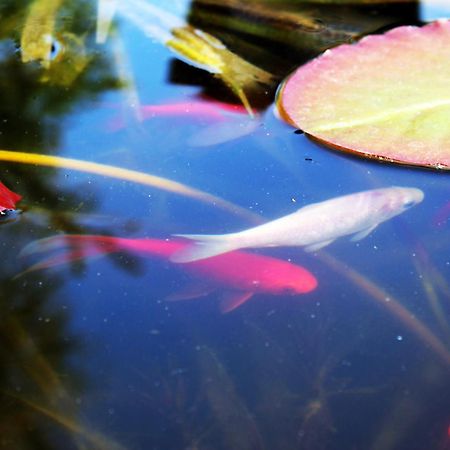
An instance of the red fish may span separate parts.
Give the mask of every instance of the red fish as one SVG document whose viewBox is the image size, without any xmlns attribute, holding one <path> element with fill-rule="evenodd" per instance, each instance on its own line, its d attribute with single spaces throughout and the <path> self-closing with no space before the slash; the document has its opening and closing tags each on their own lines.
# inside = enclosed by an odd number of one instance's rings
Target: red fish
<svg viewBox="0 0 450 450">
<path fill-rule="evenodd" d="M 220 288 L 222 297 L 220 305 L 221 311 L 225 313 L 233 310 L 248 300 L 255 294 L 305 294 L 317 288 L 317 280 L 306 268 L 272 257 L 238 251 L 229 253 L 203 260 L 176 266 L 202 281 L 200 285 L 170 296 L 169 300 L 178 300 L 189 299 L 206 295 L 215 290 Z M 183 240 L 162 240 L 146 238 L 138 239 L 130 239 L 96 235 L 60 235 L 32 242 L 22 251 L 22 255 L 28 255 L 50 251 L 60 252 L 35 264 L 29 270 L 42 269 L 76 260 L 115 252 L 128 251 L 145 256 L 168 261 L 172 254 L 187 247 L 190 243 Z"/>
</svg>

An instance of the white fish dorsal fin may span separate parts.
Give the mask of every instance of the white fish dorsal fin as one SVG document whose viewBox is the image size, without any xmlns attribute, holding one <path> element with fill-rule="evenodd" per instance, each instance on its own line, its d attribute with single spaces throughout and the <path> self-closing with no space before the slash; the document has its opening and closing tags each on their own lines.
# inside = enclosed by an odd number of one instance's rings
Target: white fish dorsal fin
<svg viewBox="0 0 450 450">
<path fill-rule="evenodd" d="M 227 313 L 235 309 L 244 303 L 253 296 L 253 292 L 243 292 L 231 291 L 227 291 L 222 294 L 222 298 L 220 302 L 220 311 L 223 313 Z"/>
<path fill-rule="evenodd" d="M 354 242 L 362 239 L 369 235 L 378 225 L 379 224 L 376 224 L 369 227 L 358 232 L 352 236 L 350 240 Z"/>
<path fill-rule="evenodd" d="M 334 239 L 330 239 L 330 240 L 323 241 L 303 247 L 306 252 L 313 252 L 322 248 L 328 245 L 334 241 Z"/>
</svg>

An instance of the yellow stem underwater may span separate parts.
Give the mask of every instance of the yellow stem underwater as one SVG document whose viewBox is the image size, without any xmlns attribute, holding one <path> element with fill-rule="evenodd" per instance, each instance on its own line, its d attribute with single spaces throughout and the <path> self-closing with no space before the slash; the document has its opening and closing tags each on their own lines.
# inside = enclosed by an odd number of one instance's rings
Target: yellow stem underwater
<svg viewBox="0 0 450 450">
<path fill-rule="evenodd" d="M 6 161 L 25 164 L 70 169 L 109 177 L 124 180 L 149 186 L 192 198 L 215 206 L 232 213 L 237 214 L 253 222 L 261 222 L 260 218 L 253 213 L 221 198 L 172 180 L 137 171 L 104 164 L 69 158 L 32 153 L 0 150 L 0 161 Z"/>
</svg>

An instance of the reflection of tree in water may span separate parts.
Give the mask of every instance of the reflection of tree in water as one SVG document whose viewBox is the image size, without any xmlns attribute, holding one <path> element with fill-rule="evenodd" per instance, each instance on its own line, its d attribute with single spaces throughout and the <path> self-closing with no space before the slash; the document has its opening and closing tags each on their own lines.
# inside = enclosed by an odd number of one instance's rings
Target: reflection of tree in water
<svg viewBox="0 0 450 450">
<path fill-rule="evenodd" d="M 66 449 L 122 449 L 117 444 L 89 428 L 81 419 L 79 398 L 86 388 L 83 373 L 70 361 L 79 358 L 82 350 L 80 340 L 69 330 L 70 312 L 67 308 L 68 302 L 58 297 L 57 291 L 61 285 L 54 276 L 50 278 L 42 273 L 13 278 L 20 270 L 16 255 L 28 237 L 20 232 L 20 222 L 1 227 L 2 267 L 2 276 L 0 280 L 0 416 L 1 446 L 17 450 L 60 449 L 63 442 Z"/>
<path fill-rule="evenodd" d="M 107 53 L 97 51 L 94 43 L 95 21 L 95 5 L 87 2 L 78 2 L 66 0 L 61 7 L 64 11 L 63 17 L 57 16 L 55 36 L 65 35 L 79 39 L 82 44 L 87 64 L 79 67 L 79 71 L 70 84 L 58 84 L 57 80 L 61 80 L 74 69 L 70 64 L 78 55 L 80 49 L 67 45 L 65 58 L 52 61 L 49 69 L 43 68 L 37 60 L 25 64 L 21 61 L 20 50 L 20 35 L 32 2 L 2 2 L 0 24 L 0 84 L 2 95 L 2 101 L 0 107 L 0 148 L 12 150 L 53 154 L 58 147 L 65 115 L 76 107 L 80 107 L 85 100 L 93 101 L 98 94 L 119 86 L 119 82 L 115 77 Z M 48 211 L 50 221 L 55 216 L 63 203 L 65 209 L 72 210 L 84 200 L 79 194 L 65 192 L 62 186 L 55 189 L 53 182 L 56 171 L 51 169 L 37 170 L 32 167 L 8 164 L 8 173 L 4 175 L 3 182 L 22 194 L 27 204 L 42 204 Z M 62 224 L 61 229 L 74 232 L 78 229 L 73 223 Z M 59 201 L 63 197 L 65 202 Z"/>
<path fill-rule="evenodd" d="M 17 269 L 16 252 L 5 250 L 2 258 L 3 276 L 0 280 L 0 393 L 1 400 L 0 417 L 1 443 L 5 448 L 23 450 L 60 448 L 63 441 L 64 448 L 85 449 L 124 450 L 121 446 L 84 424 L 80 412 L 79 398 L 86 389 L 83 373 L 70 361 L 80 357 L 81 350 L 80 340 L 69 331 L 70 314 L 67 299 L 58 298 L 57 293 L 60 283 L 54 277 L 50 279 L 43 274 L 29 274 L 14 279 Z M 2 248 L 21 246 L 22 238 L 14 233 L 16 223 L 2 228 Z"/>
<path fill-rule="evenodd" d="M 68 317 L 62 309 L 54 310 L 47 304 L 57 285 L 48 283 L 40 277 L 40 281 L 30 278 L 26 281 L 5 279 L 0 281 L 1 302 L 0 327 L 0 373 L 1 395 L 0 424 L 2 443 L 7 448 L 22 449 L 45 448 L 58 448 L 47 435 L 48 424 L 41 413 L 29 406 L 28 402 L 43 406 L 73 418 L 75 402 L 74 389 L 80 382 L 80 374 L 67 366 L 66 358 L 79 346 L 76 340 L 66 332 Z M 70 373 L 70 377 L 65 379 L 66 373 Z"/>
<path fill-rule="evenodd" d="M 25 278 L 13 279 L 6 277 L 0 280 L 0 405 L 0 418 L 1 446 L 15 450 L 54 449 L 65 448 L 69 449 L 124 450 L 122 446 L 99 433 L 84 423 L 79 412 L 80 404 L 77 399 L 86 388 L 81 371 L 68 361 L 82 350 L 79 339 L 68 331 L 69 314 L 63 305 L 52 306 L 50 301 L 59 285 L 54 279 L 50 280 L 40 274 L 37 278 L 29 275 Z"/>
<path fill-rule="evenodd" d="M 56 296 L 57 283 L 41 274 L 12 279 L 19 271 L 16 260 L 17 253 L 30 239 L 30 231 L 34 238 L 48 230 L 48 223 L 35 227 L 19 222 L 1 228 L 2 236 L 2 278 L 0 282 L 0 376 L 2 404 L 0 415 L 1 445 L 6 448 L 23 449 L 57 449 L 63 441 L 65 448 L 122 448 L 80 424 L 78 414 L 77 393 L 82 388 L 81 375 L 67 360 L 80 350 L 78 341 L 68 331 L 69 314 L 61 306 L 53 307 L 50 300 Z M 64 0 L 64 18 L 58 17 L 55 35 L 66 41 L 66 54 L 45 70 L 38 62 L 23 63 L 20 54 L 20 39 L 31 1 L 6 1 L 0 5 L 0 90 L 2 97 L 0 108 L 0 148 L 4 149 L 52 154 L 58 150 L 65 115 L 88 99 L 92 101 L 100 93 L 119 86 L 106 55 L 96 51 L 93 42 L 95 27 L 95 4 Z M 78 193 L 69 191 L 63 186 L 55 186 L 56 170 L 2 163 L 2 182 L 23 196 L 23 205 L 41 205 L 51 225 L 56 229 L 73 232 L 80 231 L 80 227 L 72 217 L 60 215 L 61 209 L 73 211 L 83 202 L 85 212 L 90 202 Z M 80 55 L 87 58 L 86 64 L 78 64 Z M 70 61 L 78 61 L 75 66 Z"/>
</svg>

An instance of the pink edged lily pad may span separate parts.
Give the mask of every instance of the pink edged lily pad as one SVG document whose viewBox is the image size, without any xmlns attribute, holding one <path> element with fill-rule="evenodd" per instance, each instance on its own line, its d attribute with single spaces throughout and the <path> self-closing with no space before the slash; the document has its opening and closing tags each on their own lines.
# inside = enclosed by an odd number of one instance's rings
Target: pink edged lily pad
<svg viewBox="0 0 450 450">
<path fill-rule="evenodd" d="M 285 120 L 304 131 L 309 136 L 330 147 L 367 157 L 392 162 L 450 170 L 450 21 L 440 20 L 422 27 L 404 26 L 393 29 L 383 35 L 371 35 L 354 44 L 346 44 L 333 48 L 295 71 L 281 86 L 277 101 L 278 111 Z"/>
</svg>

